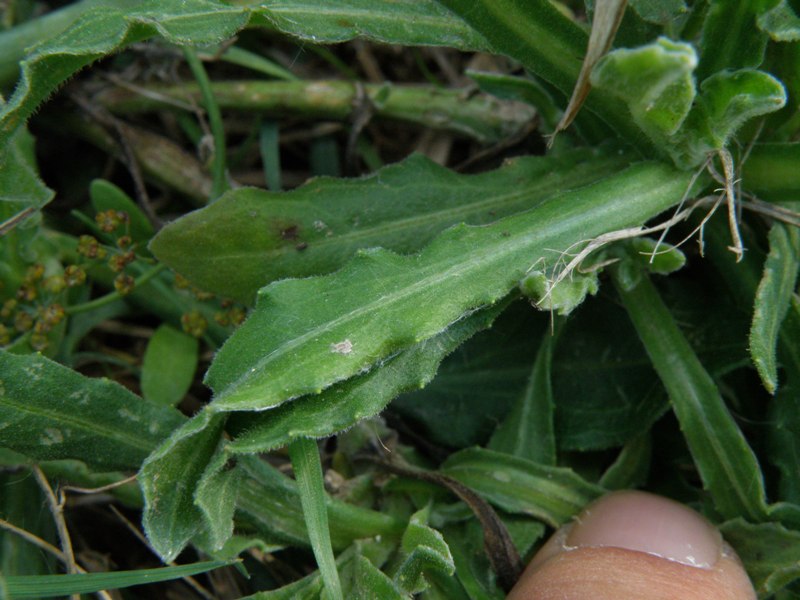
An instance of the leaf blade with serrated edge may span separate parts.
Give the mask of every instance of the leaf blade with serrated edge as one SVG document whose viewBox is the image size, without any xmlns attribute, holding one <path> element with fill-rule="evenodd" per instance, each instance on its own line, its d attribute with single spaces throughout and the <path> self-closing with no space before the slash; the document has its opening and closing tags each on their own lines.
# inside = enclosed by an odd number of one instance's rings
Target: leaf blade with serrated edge
<svg viewBox="0 0 800 600">
<path fill-rule="evenodd" d="M 162 228 L 149 247 L 158 258 L 200 287 L 251 304 L 259 288 L 276 279 L 324 274 L 342 267 L 359 248 L 379 246 L 401 253 L 416 252 L 446 227 L 461 223 L 480 225 L 532 208 L 558 190 L 576 189 L 627 165 L 624 154 L 579 150 L 557 156 L 514 158 L 495 171 L 477 175 L 456 175 L 419 154 L 362 179 L 344 179 L 318 178 L 295 190 L 281 195 L 253 188 L 234 189 L 207 207 L 188 214 Z"/>
<path fill-rule="evenodd" d="M 656 163 L 641 163 L 600 182 L 553 198 L 531 211 L 483 227 L 453 226 L 418 255 L 402 257 L 381 249 L 361 252 L 352 262 L 336 274 L 303 280 L 283 280 L 261 289 L 256 310 L 219 351 L 205 379 L 217 396 L 209 406 L 213 411 L 264 410 L 309 393 L 318 393 L 328 386 L 366 370 L 394 353 L 439 333 L 474 310 L 492 304 L 506 295 L 534 262 L 550 259 L 555 263 L 559 252 L 574 244 L 617 229 L 638 225 L 678 202 L 687 189 L 690 175 Z"/>
<path fill-rule="evenodd" d="M 265 452 L 284 445 L 300 436 L 322 438 L 347 429 L 362 419 L 376 415 L 394 398 L 402 392 L 423 387 L 433 378 L 442 359 L 477 331 L 489 327 L 505 303 L 498 304 L 467 317 L 436 336 L 405 350 L 383 363 L 380 368 L 352 378 L 326 389 L 319 395 L 306 396 L 268 411 L 247 417 L 247 428 L 226 446 L 229 451 L 235 453 Z"/>
</svg>

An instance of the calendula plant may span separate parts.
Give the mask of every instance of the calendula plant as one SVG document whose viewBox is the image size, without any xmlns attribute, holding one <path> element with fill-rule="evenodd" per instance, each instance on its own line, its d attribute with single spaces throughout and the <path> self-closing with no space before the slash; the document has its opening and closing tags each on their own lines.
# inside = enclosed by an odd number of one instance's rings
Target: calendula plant
<svg viewBox="0 0 800 600">
<path fill-rule="evenodd" d="M 742 558 L 761 598 L 800 598 L 800 301 L 796 292 L 800 255 L 800 17 L 788 0 L 695 0 L 565 3 L 542 0 L 229 0 L 80 0 L 50 11 L 44 2 L 12 0 L 3 4 L 0 38 L 0 300 L 0 505 L 0 595 L 37 598 L 96 592 L 212 572 L 173 593 L 223 598 L 502 598 L 547 534 L 606 491 L 638 487 L 689 503 L 717 524 Z M 110 546 L 99 532 L 112 528 L 121 532 Z M 97 564 L 97 552 L 111 553 L 111 564 Z M 159 559 L 142 558 L 145 543 Z"/>
</svg>

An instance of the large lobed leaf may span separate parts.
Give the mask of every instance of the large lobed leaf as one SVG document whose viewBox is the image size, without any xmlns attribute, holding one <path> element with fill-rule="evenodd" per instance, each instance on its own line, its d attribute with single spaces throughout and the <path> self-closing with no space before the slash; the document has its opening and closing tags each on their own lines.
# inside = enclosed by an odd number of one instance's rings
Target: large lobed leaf
<svg viewBox="0 0 800 600">
<path fill-rule="evenodd" d="M 531 211 L 482 227 L 457 226 L 444 233 L 418 255 L 405 257 L 383 250 L 362 251 L 344 269 L 332 275 L 302 280 L 280 280 L 261 290 L 256 308 L 246 323 L 226 342 L 207 373 L 206 381 L 215 392 L 212 411 L 265 410 L 308 393 L 317 393 L 334 383 L 358 374 L 406 347 L 430 338 L 476 309 L 497 302 L 513 288 L 531 265 L 541 262 L 555 264 L 561 252 L 575 244 L 616 229 L 638 225 L 679 201 L 688 186 L 689 176 L 659 164 L 641 163 L 595 184 L 554 197 Z"/>
<path fill-rule="evenodd" d="M 340 268 L 361 248 L 379 246 L 402 253 L 417 251 L 445 228 L 458 223 L 486 224 L 505 216 L 534 207 L 558 191 L 576 188 L 597 180 L 625 165 L 626 158 L 616 153 L 580 150 L 555 157 L 527 157 L 514 159 L 500 169 L 480 175 L 458 175 L 418 155 L 366 178 L 346 180 L 321 177 L 292 192 L 279 194 L 253 188 L 233 189 L 210 206 L 193 212 L 164 227 L 150 246 L 159 259 L 204 288 L 252 304 L 258 289 L 277 279 L 323 274 Z"/>
</svg>

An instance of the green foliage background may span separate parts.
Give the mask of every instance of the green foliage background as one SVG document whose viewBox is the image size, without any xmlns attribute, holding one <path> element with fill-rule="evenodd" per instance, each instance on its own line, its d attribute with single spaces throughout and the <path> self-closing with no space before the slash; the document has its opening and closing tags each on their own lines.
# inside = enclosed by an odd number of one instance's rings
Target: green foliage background
<svg viewBox="0 0 800 600">
<path fill-rule="evenodd" d="M 7 526 L 0 533 L 0 596 L 46 597 L 136 585 L 240 563 L 255 576 L 236 591 L 253 598 L 500 598 L 546 535 L 606 491 L 638 486 L 691 504 L 719 526 L 741 556 L 761 598 L 800 597 L 800 305 L 796 284 L 800 265 L 799 18 L 788 1 L 630 2 L 610 50 L 590 71 L 591 91 L 571 127 L 551 138 L 579 75 L 589 39 L 587 19 L 618 3 L 553 3 L 546 0 L 292 0 L 281 3 L 81 0 L 40 16 L 38 2 L 7 2 L 0 32 L 0 300 L 0 487 L 4 521 L 55 543 L 53 524 L 22 498 L 47 497 L 48 487 L 19 482 L 30 469 L 57 485 L 112 486 L 113 499 L 138 512 L 149 544 L 161 560 L 197 564 L 80 575 L 67 553 L 45 560 Z M 361 82 L 328 44 L 351 42 L 439 48 L 502 56 L 498 72 L 469 71 L 470 90 L 427 84 Z M 470 159 L 540 147 L 471 175 L 414 154 L 386 167 L 359 119 L 365 115 L 473 143 Z M 347 154 L 355 152 L 367 174 L 342 178 L 337 137 L 315 133 L 308 153 L 313 179 L 285 192 L 281 133 L 297 122 L 344 122 Z M 131 189 L 50 162 L 37 146 L 51 149 L 66 132 L 130 167 Z M 344 76 L 308 80 L 261 52 L 264 40 L 321 56 Z M 146 328 L 145 341 L 116 356 L 92 341 L 120 323 Z M 229 173 L 248 155 L 263 168 L 262 187 L 234 186 Z M 135 71 L 137 53 L 173 72 L 167 84 Z M 289 563 L 295 577 L 278 576 L 254 556 Z M 156 112 L 172 136 L 139 125 Z M 252 133 L 233 132 L 243 115 L 252 120 Z M 63 200 L 78 197 L 73 214 L 65 216 Z M 699 237 L 700 251 L 680 242 Z M 147 197 L 166 189 L 156 206 Z"/>
</svg>

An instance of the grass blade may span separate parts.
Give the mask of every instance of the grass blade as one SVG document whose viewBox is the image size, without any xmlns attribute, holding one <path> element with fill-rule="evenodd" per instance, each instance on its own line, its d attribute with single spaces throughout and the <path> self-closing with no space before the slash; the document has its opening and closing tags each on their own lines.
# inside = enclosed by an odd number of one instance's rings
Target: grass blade
<svg viewBox="0 0 800 600">
<path fill-rule="evenodd" d="M 751 521 L 757 522 L 765 519 L 767 508 L 762 474 L 756 457 L 726 406 L 714 382 L 697 357 L 652 283 L 644 272 L 640 272 L 631 285 L 622 281 L 619 269 L 613 269 L 612 273 L 616 288 L 655 368 L 670 397 L 673 409 L 680 423 L 705 488 L 710 492 L 717 510 L 725 518 L 745 517 Z"/>
<path fill-rule="evenodd" d="M 533 461 L 545 465 L 556 465 L 556 443 L 554 425 L 555 402 L 553 396 L 551 369 L 553 350 L 557 340 L 557 336 L 548 331 L 542 341 L 526 386 L 523 392 L 504 421 L 498 427 L 488 445 L 490 449 Z"/>
<path fill-rule="evenodd" d="M 288 448 L 297 483 L 306 524 L 313 551 L 327 592 L 332 600 L 343 600 L 341 585 L 331 542 L 323 477 L 318 448 L 315 441 L 307 438 L 298 438 L 289 444 Z"/>
<path fill-rule="evenodd" d="M 8 596 L 15 599 L 31 599 L 57 597 L 73 594 L 91 593 L 104 590 L 111 590 L 166 581 L 195 575 L 232 564 L 232 561 L 209 561 L 185 565 L 148 569 L 102 573 L 90 573 L 67 575 L 6 576 L 5 579 Z"/>
</svg>

